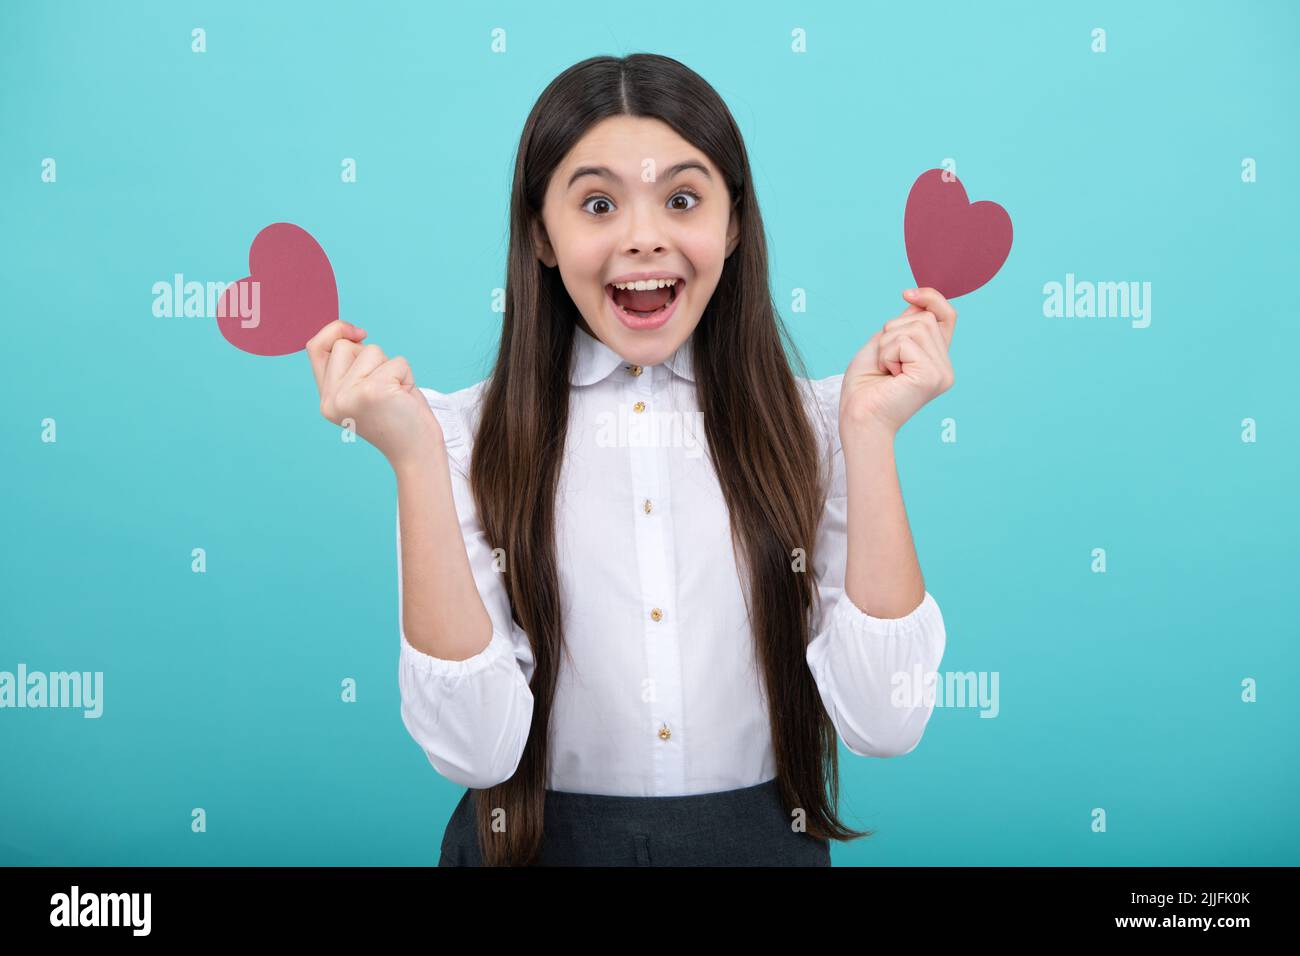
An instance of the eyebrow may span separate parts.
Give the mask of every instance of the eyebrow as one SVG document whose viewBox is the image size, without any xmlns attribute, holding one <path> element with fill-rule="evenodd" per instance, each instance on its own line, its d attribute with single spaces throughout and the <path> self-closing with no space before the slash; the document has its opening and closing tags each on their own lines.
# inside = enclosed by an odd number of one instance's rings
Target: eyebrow
<svg viewBox="0 0 1300 956">
<path fill-rule="evenodd" d="M 565 189 L 571 188 L 578 179 L 584 176 L 596 176 L 606 178 L 622 186 L 624 180 L 606 166 L 581 166 L 575 170 L 570 179 Z M 686 170 L 694 169 L 703 173 L 705 177 L 711 180 L 711 176 L 707 168 L 700 162 L 693 160 L 688 160 L 676 164 L 668 168 L 663 178 L 671 179 Z"/>
</svg>

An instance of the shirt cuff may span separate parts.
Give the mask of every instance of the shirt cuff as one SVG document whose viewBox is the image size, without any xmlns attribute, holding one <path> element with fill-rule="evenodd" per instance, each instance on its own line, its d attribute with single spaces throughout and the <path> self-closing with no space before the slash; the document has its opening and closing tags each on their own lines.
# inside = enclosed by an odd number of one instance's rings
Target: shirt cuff
<svg viewBox="0 0 1300 956">
<path fill-rule="evenodd" d="M 401 660 L 420 673 L 436 676 L 464 678 L 474 675 L 504 659 L 511 659 L 513 655 L 513 644 L 509 636 L 495 629 L 489 645 L 477 654 L 464 660 L 449 660 L 432 656 L 413 647 L 402 632 L 401 639 Z"/>
<path fill-rule="evenodd" d="M 842 590 L 832 612 L 831 623 L 848 632 L 866 637 L 909 637 L 931 632 L 942 620 L 941 612 L 935 600 L 928 590 L 924 594 L 922 601 L 912 612 L 900 618 L 878 618 L 863 612 L 849 597 L 846 590 Z"/>
</svg>

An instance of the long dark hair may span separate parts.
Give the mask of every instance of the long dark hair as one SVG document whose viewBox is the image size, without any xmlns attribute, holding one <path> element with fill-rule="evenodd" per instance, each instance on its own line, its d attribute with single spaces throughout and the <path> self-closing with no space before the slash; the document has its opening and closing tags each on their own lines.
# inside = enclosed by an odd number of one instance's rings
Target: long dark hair
<svg viewBox="0 0 1300 956">
<path fill-rule="evenodd" d="M 558 75 L 541 94 L 523 126 L 512 185 L 505 310 L 498 356 L 484 393 L 470 470 L 471 485 L 487 540 L 507 554 L 505 580 L 516 621 L 529 637 L 536 664 L 531 683 L 534 705 L 530 734 L 519 765 L 511 779 L 475 793 L 477 828 L 485 865 L 534 865 L 541 847 L 550 719 L 564 641 L 554 541 L 556 495 L 568 421 L 571 350 L 579 314 L 557 270 L 539 262 L 533 227 L 555 168 L 591 125 L 615 115 L 658 118 L 705 153 L 725 177 L 740 223 L 740 238 L 692 336 L 697 394 L 709 452 L 729 512 L 734 550 L 748 580 L 747 602 L 769 706 L 778 784 L 786 810 L 804 809 L 807 834 L 842 841 L 872 834 L 846 827 L 838 818 L 838 740 L 805 658 L 819 592 L 808 572 L 830 472 L 805 411 L 785 348 L 804 366 L 770 296 L 765 236 L 742 136 L 724 101 L 705 80 L 676 59 L 638 52 L 621 58 L 600 55 L 577 63 Z M 491 826 L 496 808 L 505 810 L 505 830 Z"/>
</svg>

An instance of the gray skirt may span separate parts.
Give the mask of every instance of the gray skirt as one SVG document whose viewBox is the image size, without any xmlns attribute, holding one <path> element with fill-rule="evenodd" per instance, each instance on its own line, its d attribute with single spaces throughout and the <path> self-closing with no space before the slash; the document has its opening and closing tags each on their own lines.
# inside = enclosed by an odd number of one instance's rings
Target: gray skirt
<svg viewBox="0 0 1300 956">
<path fill-rule="evenodd" d="M 775 779 L 754 786 L 704 794 L 646 797 L 599 795 L 546 790 L 540 866 L 831 866 L 829 842 L 792 829 L 792 819 L 782 807 Z M 467 790 L 452 813 L 442 842 L 439 866 L 483 866 L 475 826 L 473 799 L 475 791 Z"/>
</svg>

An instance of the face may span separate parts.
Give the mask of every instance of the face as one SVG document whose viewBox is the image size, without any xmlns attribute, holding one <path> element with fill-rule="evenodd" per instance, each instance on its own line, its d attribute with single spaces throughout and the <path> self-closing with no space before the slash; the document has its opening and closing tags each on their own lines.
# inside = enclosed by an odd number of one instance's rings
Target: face
<svg viewBox="0 0 1300 956">
<path fill-rule="evenodd" d="M 579 309 L 585 330 L 634 364 L 651 365 L 664 361 L 691 335 L 717 285 L 725 261 L 738 243 L 739 225 L 722 173 L 704 154 L 659 119 L 615 115 L 591 127 L 557 167 L 549 182 L 540 221 L 533 224 L 539 259 L 548 267 L 558 267 L 567 291 Z M 678 277 L 673 299 L 657 317 L 621 319 L 611 283 L 638 272 Z M 621 292 L 617 300 L 633 305 L 653 305 L 653 293 L 637 304 Z"/>
</svg>

